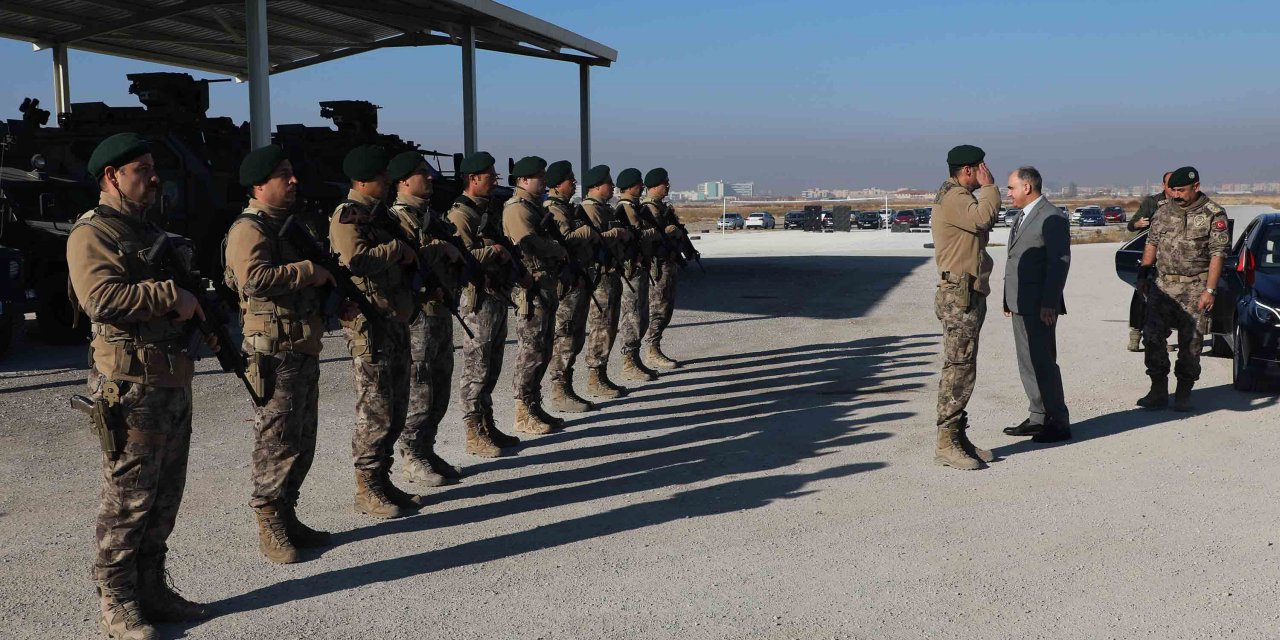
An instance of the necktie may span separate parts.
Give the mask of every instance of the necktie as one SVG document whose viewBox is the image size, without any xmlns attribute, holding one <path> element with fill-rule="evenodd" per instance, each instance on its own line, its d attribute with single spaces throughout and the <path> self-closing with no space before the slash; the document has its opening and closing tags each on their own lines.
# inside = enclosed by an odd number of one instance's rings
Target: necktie
<svg viewBox="0 0 1280 640">
<path fill-rule="evenodd" d="M 1010 241 L 1012 241 L 1016 236 L 1018 232 L 1020 226 L 1023 220 L 1026 215 L 1026 211 L 1022 210 L 1018 215 L 1015 220 L 1011 228 Z"/>
</svg>

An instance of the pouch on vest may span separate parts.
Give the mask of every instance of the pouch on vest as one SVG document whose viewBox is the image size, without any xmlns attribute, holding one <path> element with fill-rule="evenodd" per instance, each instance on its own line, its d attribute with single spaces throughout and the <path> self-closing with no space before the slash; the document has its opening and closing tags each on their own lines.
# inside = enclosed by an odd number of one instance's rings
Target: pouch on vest
<svg viewBox="0 0 1280 640">
<path fill-rule="evenodd" d="M 258 352 L 249 355 L 245 373 L 247 380 L 255 395 L 259 398 L 270 398 L 273 392 L 275 375 L 275 357 L 264 353 Z"/>
<path fill-rule="evenodd" d="M 960 275 L 960 280 L 957 298 L 958 305 L 965 311 L 971 310 L 974 276 L 966 273 Z"/>
</svg>

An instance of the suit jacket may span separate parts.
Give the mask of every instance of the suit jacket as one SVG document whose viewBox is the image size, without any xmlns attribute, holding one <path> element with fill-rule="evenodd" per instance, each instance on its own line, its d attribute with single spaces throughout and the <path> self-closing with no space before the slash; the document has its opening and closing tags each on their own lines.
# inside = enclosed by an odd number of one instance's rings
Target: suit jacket
<svg viewBox="0 0 1280 640">
<path fill-rule="evenodd" d="M 1009 242 L 1004 284 L 1004 307 L 1011 312 L 1026 315 L 1038 314 L 1042 307 L 1056 307 L 1060 314 L 1066 314 L 1063 292 L 1070 264 L 1070 228 L 1068 215 L 1045 199 L 1041 199 L 1038 205 L 1023 213 L 1023 218 Z"/>
</svg>

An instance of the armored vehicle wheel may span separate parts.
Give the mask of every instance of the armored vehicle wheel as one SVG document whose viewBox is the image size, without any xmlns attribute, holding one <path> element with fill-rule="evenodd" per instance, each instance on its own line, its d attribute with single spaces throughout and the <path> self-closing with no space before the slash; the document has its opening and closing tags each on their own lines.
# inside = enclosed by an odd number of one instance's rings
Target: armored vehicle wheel
<svg viewBox="0 0 1280 640">
<path fill-rule="evenodd" d="M 74 344 L 86 342 L 89 332 L 89 322 L 82 313 L 77 327 L 72 325 L 77 314 L 67 297 L 66 274 L 51 274 L 42 279 L 36 288 L 37 298 L 36 317 L 40 335 L 44 340 L 57 344 Z"/>
</svg>

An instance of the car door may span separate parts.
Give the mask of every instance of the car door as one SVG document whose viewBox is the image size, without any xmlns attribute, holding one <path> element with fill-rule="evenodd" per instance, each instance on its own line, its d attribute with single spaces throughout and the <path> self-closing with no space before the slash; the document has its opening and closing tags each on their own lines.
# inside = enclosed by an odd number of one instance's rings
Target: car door
<svg viewBox="0 0 1280 640">
<path fill-rule="evenodd" d="M 1139 235 L 1125 243 L 1116 251 L 1115 262 L 1117 276 L 1131 286 L 1136 286 L 1138 272 L 1145 247 L 1148 233 L 1144 230 Z"/>
<path fill-rule="evenodd" d="M 1233 349 L 1235 319 L 1239 302 L 1243 299 L 1247 299 L 1251 293 L 1240 269 L 1240 257 L 1253 241 L 1254 233 L 1261 219 L 1255 217 L 1235 241 L 1224 261 L 1222 272 L 1217 289 L 1217 296 L 1210 317 L 1210 333 L 1224 336 Z M 1229 220 L 1229 235 L 1234 231 L 1234 221 Z"/>
</svg>

